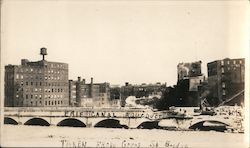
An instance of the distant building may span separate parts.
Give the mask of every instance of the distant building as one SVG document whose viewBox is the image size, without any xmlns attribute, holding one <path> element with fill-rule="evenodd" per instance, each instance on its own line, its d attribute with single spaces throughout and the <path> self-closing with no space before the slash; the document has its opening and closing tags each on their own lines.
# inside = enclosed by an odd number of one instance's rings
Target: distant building
<svg viewBox="0 0 250 148">
<path fill-rule="evenodd" d="M 203 62 L 199 61 L 196 61 L 198 62 L 186 63 L 179 63 L 177 66 L 178 78 L 178 82 L 179 80 L 188 79 L 189 77 L 193 77 L 202 76 L 201 69 L 201 63 Z"/>
<path fill-rule="evenodd" d="M 210 86 L 211 90 L 211 96 L 216 99 L 217 99 L 215 103 L 219 104 L 223 102 L 228 101 L 229 104 L 234 105 L 234 103 L 241 104 L 244 100 L 244 94 L 243 92 L 244 88 L 244 84 L 245 78 L 244 80 L 245 66 L 245 59 L 243 58 L 237 59 L 233 59 L 225 58 L 227 59 L 213 61 L 207 64 L 208 72 L 208 85 Z M 234 100 L 229 100 L 232 99 Z"/>
<path fill-rule="evenodd" d="M 105 82 L 106 83 L 93 83 L 93 78 L 91 78 L 91 82 L 88 84 L 86 84 L 85 79 L 80 80 L 82 79 L 79 76 L 77 81 L 70 80 L 69 82 L 69 86 L 70 90 L 69 91 L 71 95 L 70 96 L 71 104 L 75 106 L 88 107 L 116 107 L 120 106 L 119 102 L 111 101 L 110 96 L 110 84 Z"/>
<path fill-rule="evenodd" d="M 121 98 L 122 106 L 126 105 L 125 104 L 125 99 L 129 96 L 135 96 L 137 98 L 153 96 L 161 96 L 163 91 L 166 89 L 166 84 L 162 84 L 159 82 L 155 84 L 149 84 L 143 83 L 140 85 L 133 85 L 126 82 L 124 86 L 121 87 Z"/>
<path fill-rule="evenodd" d="M 41 48 L 41 55 L 44 57 L 41 61 L 31 62 L 26 59 L 21 59 L 21 65 L 9 65 L 5 66 L 5 106 L 12 107 L 34 107 L 55 106 L 69 106 L 68 83 L 68 64 L 64 63 L 54 62 L 50 62 L 45 60 L 45 55 L 47 55 L 46 48 Z"/>
<path fill-rule="evenodd" d="M 202 74 L 201 67 L 202 62 L 200 61 L 195 61 L 197 62 L 185 63 L 179 63 L 177 66 L 178 75 L 177 79 L 178 79 L 176 88 L 178 91 L 177 97 L 176 106 L 199 106 L 200 102 L 199 93 L 199 86 L 204 82 L 205 78 L 206 77 Z"/>
<path fill-rule="evenodd" d="M 72 106 L 77 106 L 76 94 L 76 90 L 77 82 L 72 80 L 69 80 L 69 105 Z"/>
</svg>

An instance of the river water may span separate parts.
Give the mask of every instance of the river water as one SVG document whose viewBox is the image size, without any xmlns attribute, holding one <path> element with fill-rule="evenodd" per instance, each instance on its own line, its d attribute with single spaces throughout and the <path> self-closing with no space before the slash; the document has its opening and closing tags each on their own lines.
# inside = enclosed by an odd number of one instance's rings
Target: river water
<svg viewBox="0 0 250 148">
<path fill-rule="evenodd" d="M 150 129 L 124 129 L 102 128 L 88 128 L 66 127 L 56 127 L 51 126 L 47 127 L 39 126 L 15 125 L 4 125 L 2 133 L 2 146 L 5 147 L 74 147 L 114 147 L 112 148 L 128 147 L 132 148 L 139 147 L 150 147 L 155 148 L 159 147 L 168 148 L 187 148 L 191 147 L 196 148 L 208 148 L 212 147 L 219 148 L 243 148 L 248 147 L 245 140 L 244 134 L 238 133 L 227 133 L 212 131 L 171 131 L 156 129 L 148 130 Z"/>
</svg>

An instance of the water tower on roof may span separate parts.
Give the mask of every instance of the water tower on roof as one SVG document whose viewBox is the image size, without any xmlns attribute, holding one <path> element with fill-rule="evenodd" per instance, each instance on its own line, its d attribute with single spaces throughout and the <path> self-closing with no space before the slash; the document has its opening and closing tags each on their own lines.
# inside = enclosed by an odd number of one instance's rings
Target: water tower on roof
<svg viewBox="0 0 250 148">
<path fill-rule="evenodd" d="M 43 57 L 43 60 L 45 60 L 45 55 L 47 55 L 47 48 L 43 47 L 40 49 L 40 55 L 44 56 Z"/>
</svg>

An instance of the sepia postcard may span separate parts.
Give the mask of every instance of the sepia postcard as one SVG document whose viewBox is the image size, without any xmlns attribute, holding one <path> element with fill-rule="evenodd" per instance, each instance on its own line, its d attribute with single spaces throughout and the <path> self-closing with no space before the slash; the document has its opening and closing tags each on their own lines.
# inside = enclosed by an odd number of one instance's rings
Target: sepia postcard
<svg viewBox="0 0 250 148">
<path fill-rule="evenodd" d="M 61 0 L 0 0 L 1 4 L 1 69 L 0 118 L 0 147 L 56 147 L 83 148 L 88 147 L 101 148 L 249 148 L 249 24 L 249 0 L 219 0 L 215 1 L 205 0 Z"/>
</svg>

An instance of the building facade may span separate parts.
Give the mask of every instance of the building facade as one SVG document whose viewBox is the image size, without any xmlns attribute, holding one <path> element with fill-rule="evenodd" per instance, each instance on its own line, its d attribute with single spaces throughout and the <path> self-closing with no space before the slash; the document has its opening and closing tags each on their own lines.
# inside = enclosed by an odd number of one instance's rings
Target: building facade
<svg viewBox="0 0 250 148">
<path fill-rule="evenodd" d="M 200 61 L 195 61 L 197 62 L 185 63 L 179 63 L 177 66 L 178 77 L 177 78 L 177 84 L 176 88 L 178 92 L 176 106 L 196 106 L 196 107 L 200 105 L 199 91 L 199 87 L 205 80 L 205 76 L 202 74 L 201 67 L 202 62 Z"/>
<path fill-rule="evenodd" d="M 71 94 L 69 99 L 73 101 L 74 102 L 73 100 L 75 100 L 75 102 L 74 106 L 85 107 L 116 107 L 120 106 L 119 102 L 115 101 L 112 101 L 110 98 L 110 84 L 105 82 L 106 83 L 93 83 L 93 78 L 91 78 L 91 82 L 87 84 L 85 80 L 86 79 L 81 79 L 81 77 L 78 77 L 77 81 L 70 80 L 69 83 L 69 89 L 70 94 Z"/>
<path fill-rule="evenodd" d="M 217 100 L 215 104 L 219 104 L 230 99 L 235 96 L 237 101 L 233 103 L 241 104 L 244 100 L 244 92 L 243 94 L 244 88 L 244 84 L 245 78 L 244 80 L 245 72 L 245 60 L 244 58 L 238 59 L 233 59 L 225 58 L 227 59 L 213 61 L 207 64 L 208 72 L 208 84 L 211 90 L 211 97 L 215 98 Z M 240 95 L 236 96 L 235 95 L 239 93 L 239 94 Z"/>
<path fill-rule="evenodd" d="M 57 106 L 69 106 L 68 83 L 68 64 L 64 63 L 46 61 L 44 57 L 47 53 L 46 48 L 41 48 L 41 55 L 43 55 L 43 59 L 35 62 L 31 62 L 26 59 L 21 59 L 21 65 L 9 65 L 5 66 L 5 106 L 12 107 L 34 107 Z"/>
</svg>

